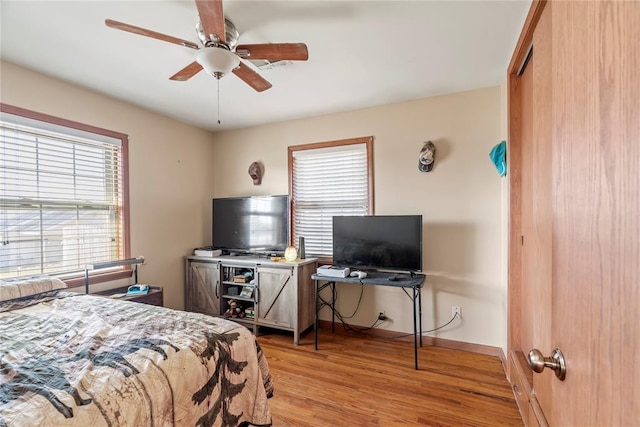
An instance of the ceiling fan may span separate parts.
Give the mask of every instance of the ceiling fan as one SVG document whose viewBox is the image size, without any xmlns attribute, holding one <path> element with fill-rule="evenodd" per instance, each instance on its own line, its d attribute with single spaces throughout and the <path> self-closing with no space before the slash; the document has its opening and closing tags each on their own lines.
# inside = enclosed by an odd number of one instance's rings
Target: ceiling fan
<svg viewBox="0 0 640 427">
<path fill-rule="evenodd" d="M 109 27 L 153 38 L 191 48 L 197 50 L 195 60 L 172 76 L 170 80 L 181 81 L 187 81 L 203 69 L 218 79 L 228 73 L 232 72 L 256 91 L 261 92 L 273 86 L 250 67 L 244 63 L 242 59 L 275 61 L 280 60 L 295 60 L 306 61 L 308 57 L 307 46 L 303 43 L 285 43 L 251 44 L 237 45 L 239 34 L 231 20 L 225 18 L 223 11 L 222 0 L 195 0 L 200 20 L 195 27 L 202 47 L 195 43 L 139 27 L 108 19 L 104 23 Z"/>
</svg>

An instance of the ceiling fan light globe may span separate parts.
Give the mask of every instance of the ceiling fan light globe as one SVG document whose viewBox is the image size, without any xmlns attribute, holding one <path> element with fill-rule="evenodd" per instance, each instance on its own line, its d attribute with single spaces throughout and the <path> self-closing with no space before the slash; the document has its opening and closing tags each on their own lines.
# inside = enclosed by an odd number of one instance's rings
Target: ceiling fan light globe
<svg viewBox="0 0 640 427">
<path fill-rule="evenodd" d="M 200 49 L 196 55 L 196 60 L 208 73 L 217 77 L 227 74 L 237 67 L 240 62 L 240 58 L 235 54 L 223 48 L 217 47 L 206 47 L 201 49 Z"/>
</svg>

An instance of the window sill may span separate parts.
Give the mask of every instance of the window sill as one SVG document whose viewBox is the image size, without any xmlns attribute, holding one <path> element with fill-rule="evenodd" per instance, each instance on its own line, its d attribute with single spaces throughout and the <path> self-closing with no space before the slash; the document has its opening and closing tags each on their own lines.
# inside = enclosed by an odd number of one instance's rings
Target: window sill
<svg viewBox="0 0 640 427">
<path fill-rule="evenodd" d="M 91 274 L 89 277 L 89 285 L 100 283 L 112 281 L 131 277 L 133 273 L 131 269 L 125 269 L 120 271 Z M 85 279 L 83 275 L 79 277 L 69 278 L 63 280 L 69 288 L 81 287 L 85 285 Z"/>
</svg>

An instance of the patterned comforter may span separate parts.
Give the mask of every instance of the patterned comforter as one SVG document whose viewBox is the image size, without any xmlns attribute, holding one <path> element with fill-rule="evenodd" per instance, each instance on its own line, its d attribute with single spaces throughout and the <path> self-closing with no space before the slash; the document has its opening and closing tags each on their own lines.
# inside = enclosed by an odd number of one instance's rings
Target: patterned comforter
<svg viewBox="0 0 640 427">
<path fill-rule="evenodd" d="M 60 291 L 54 291 L 29 298 L 0 302 L 0 426 L 221 426 L 272 425 L 267 399 L 274 392 L 266 360 L 254 336 L 244 327 L 227 320 L 142 304 Z"/>
</svg>

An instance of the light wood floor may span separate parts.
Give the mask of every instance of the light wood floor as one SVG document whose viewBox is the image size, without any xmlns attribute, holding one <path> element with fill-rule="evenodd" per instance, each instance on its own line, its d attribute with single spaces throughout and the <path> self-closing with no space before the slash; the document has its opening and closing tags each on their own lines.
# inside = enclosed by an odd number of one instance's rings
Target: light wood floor
<svg viewBox="0 0 640 427">
<path fill-rule="evenodd" d="M 275 394 L 270 403 L 275 427 L 330 426 L 406 426 L 417 425 L 440 426 L 522 426 L 522 422 L 499 358 L 468 352 L 431 347 L 419 348 L 419 372 L 414 369 L 413 344 L 386 338 L 365 337 L 351 333 L 335 333 L 321 329 L 319 350 L 315 352 L 313 331 L 304 335 L 299 346 L 294 346 L 291 334 L 268 330 L 262 331 L 258 339 L 267 357 L 275 386 Z"/>
</svg>

